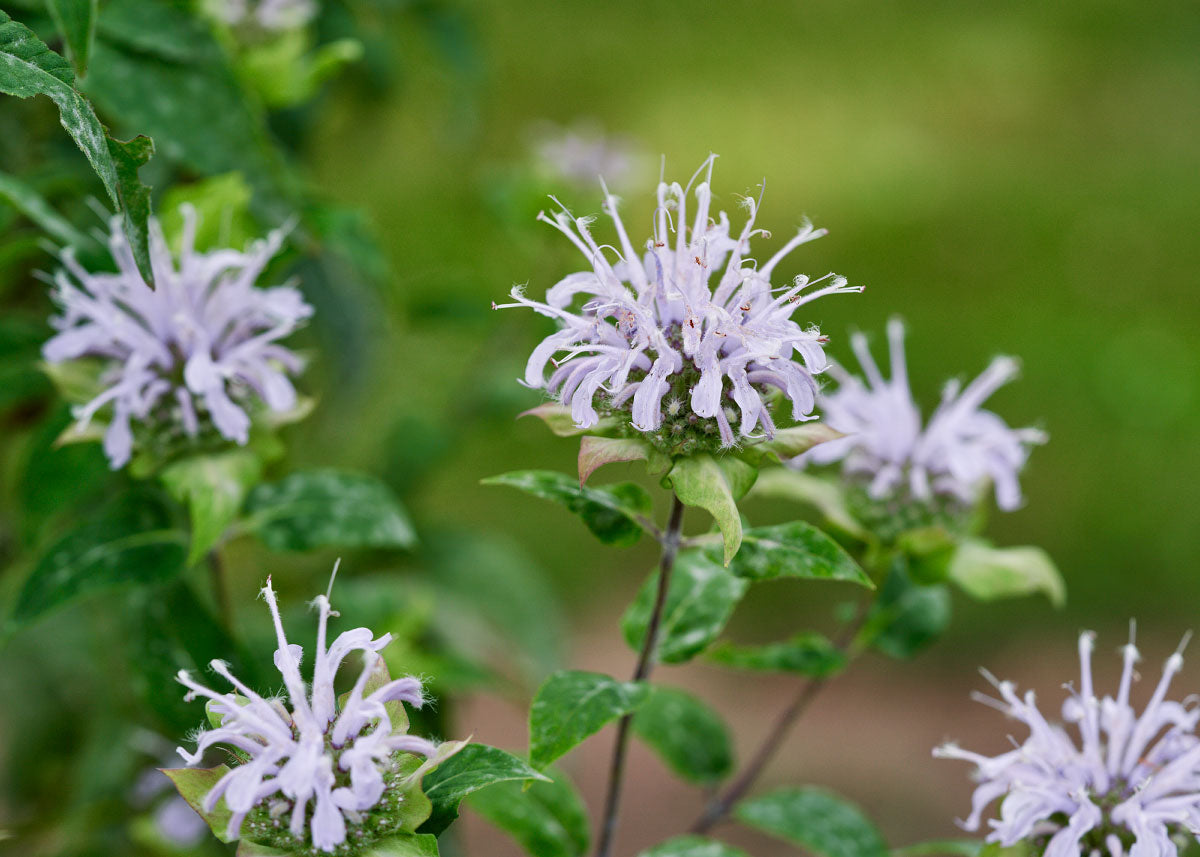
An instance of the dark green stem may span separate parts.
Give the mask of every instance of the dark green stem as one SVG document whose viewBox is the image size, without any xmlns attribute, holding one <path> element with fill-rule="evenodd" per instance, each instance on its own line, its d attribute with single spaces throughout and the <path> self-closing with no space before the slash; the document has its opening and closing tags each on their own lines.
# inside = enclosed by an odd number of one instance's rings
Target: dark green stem
<svg viewBox="0 0 1200 857">
<path fill-rule="evenodd" d="M 677 497 L 673 497 L 669 522 L 661 540 L 662 550 L 660 558 L 657 593 L 632 681 L 645 681 L 652 670 L 671 576 L 681 539 L 684 506 Z M 618 723 L 605 806 L 595 857 L 610 857 L 615 834 L 631 725 L 633 714 L 623 716 Z"/>
</svg>

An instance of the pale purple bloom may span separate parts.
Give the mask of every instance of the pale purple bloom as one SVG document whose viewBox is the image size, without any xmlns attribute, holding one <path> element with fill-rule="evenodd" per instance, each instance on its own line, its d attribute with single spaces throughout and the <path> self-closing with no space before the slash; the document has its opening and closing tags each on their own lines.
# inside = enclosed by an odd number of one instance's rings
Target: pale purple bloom
<svg viewBox="0 0 1200 857">
<path fill-rule="evenodd" d="M 865 382 L 834 363 L 829 374 L 839 382 L 836 390 L 819 395 L 819 404 L 829 425 L 847 436 L 818 445 L 793 461 L 796 466 L 843 461 L 846 474 L 867 479 L 869 496 L 880 500 L 906 488 L 913 498 L 926 502 L 936 495 L 947 496 L 966 504 L 974 503 L 987 483 L 993 485 L 998 506 L 1006 511 L 1016 508 L 1022 502 L 1018 474 L 1026 462 L 1031 445 L 1046 442 L 1045 433 L 1033 428 L 1012 429 L 995 413 L 982 409 L 982 404 L 996 389 L 1016 377 L 1018 365 L 1011 357 L 996 357 L 983 373 L 963 389 L 956 379 L 945 386 L 941 403 L 924 427 L 909 387 L 904 350 L 904 325 L 894 318 L 887 324 L 892 378 L 885 381 L 861 332 L 851 336 L 851 344 L 866 377 Z"/>
<path fill-rule="evenodd" d="M 977 767 L 972 812 L 962 826 L 977 831 L 984 811 L 995 799 L 1002 799 L 999 819 L 990 819 L 988 841 L 1007 846 L 1033 838 L 1048 838 L 1043 857 L 1077 857 L 1107 853 L 1108 857 L 1125 857 L 1123 838 L 1134 842 L 1128 850 L 1130 857 L 1176 857 L 1176 836 L 1193 835 L 1200 826 L 1200 739 L 1195 732 L 1200 713 L 1194 702 L 1166 700 L 1169 685 L 1184 663 L 1179 651 L 1168 657 L 1155 691 L 1139 717 L 1129 700 L 1139 654 L 1132 640 L 1123 648 L 1124 668 L 1116 697 L 1097 698 L 1093 688 L 1091 661 L 1095 636 L 1087 631 L 1080 638 L 1081 686 L 1071 691 L 1061 710 L 1064 722 L 1073 724 L 1078 740 L 1061 725 L 1049 723 L 1038 710 L 1032 690 L 1019 697 L 1012 682 L 993 680 L 1002 700 L 980 695 L 979 699 L 1027 726 L 1030 736 L 1010 751 L 991 758 L 950 744 L 935 749 L 934 756 L 972 761 Z"/>
<path fill-rule="evenodd" d="M 154 810 L 154 822 L 159 834 L 169 842 L 179 848 L 189 848 L 195 846 L 206 836 L 209 828 L 201 816 L 179 795 L 172 795 L 158 805 Z"/>
<path fill-rule="evenodd" d="M 551 125 L 541 131 L 534 146 L 537 159 L 546 170 L 562 181 L 579 186 L 590 186 L 600 177 L 615 185 L 622 185 L 634 171 L 640 158 L 633 144 L 626 138 L 605 133 L 598 125 L 582 123 L 570 128 L 562 128 Z"/>
<path fill-rule="evenodd" d="M 748 257 L 751 238 L 766 232 L 755 228 L 757 201 L 744 199 L 749 216 L 739 235 L 733 237 L 726 213 L 711 217 L 711 156 L 693 178 L 706 174 L 695 190 L 695 213 L 689 220 L 687 189 L 674 182 L 658 184 L 654 234 L 638 254 L 617 211 L 618 199 L 605 189 L 604 211 L 613 221 L 618 247 L 598 244 L 590 230 L 591 218 L 573 216 L 566 210 L 538 217 L 561 231 L 588 260 L 591 269 L 569 275 L 547 291 L 545 302 L 528 299 L 521 288 L 512 289 L 513 306 L 526 306 L 559 322 L 562 328 L 539 344 L 527 362 L 524 384 L 545 389 L 570 408 L 575 424 L 586 429 L 600 420 L 599 410 L 627 412 L 633 428 L 655 434 L 663 425 L 664 398 L 669 415 L 710 423 L 723 448 L 736 444 L 735 429 L 742 437 L 771 436 L 776 428 L 763 396 L 774 387 L 790 402 L 793 420 L 811 419 L 817 387 L 812 375 L 827 368 L 821 333 L 790 318 L 799 307 L 827 294 L 861 292 L 833 274 L 815 281 L 801 275 L 787 286 L 771 287 L 771 275 L 792 249 L 826 234 L 807 223 L 774 255 L 761 263 Z M 548 379 L 544 375 L 547 362 L 555 368 Z M 582 295 L 581 308 L 570 309 Z"/>
<path fill-rule="evenodd" d="M 288 693 L 290 709 L 281 699 L 265 699 L 233 676 L 224 662 L 212 661 L 211 668 L 235 689 L 221 694 L 194 681 L 184 670 L 178 680 L 189 688 L 188 700 L 200 696 L 210 699 L 209 710 L 221 717 L 221 726 L 199 734 L 196 751 L 177 750 L 189 765 L 197 764 L 210 746 L 228 744 L 250 757 L 227 772 L 204 798 L 204 810 L 211 811 L 222 796 L 232 813 L 227 835 L 237 837 L 247 813 L 270 798 L 273 812 L 287 814 L 290 834 L 322 851 L 332 851 L 347 838 L 347 823 L 378 804 L 388 788 L 384 776 L 398 752 L 434 757 L 438 746 L 423 738 L 394 732 L 385 703 L 400 701 L 419 708 L 424 700 L 420 680 L 410 677 L 392 680 L 365 696 L 363 691 L 381 659 L 378 654 L 392 639 L 389 633 L 375 639 L 367 627 L 345 631 L 326 647 L 327 623 L 333 609 L 324 594 L 314 601 L 320 615 L 311 685 L 306 685 L 300 671 L 302 647 L 287 642 L 269 578 L 263 592 L 274 621 L 278 644 L 274 659 Z M 335 701 L 334 681 L 341 662 L 354 651 L 362 652 L 365 665 L 340 710 Z"/>
<path fill-rule="evenodd" d="M 53 297 L 62 310 L 50 323 L 59 331 L 43 346 L 43 356 L 51 365 L 82 358 L 98 358 L 106 364 L 101 378 L 106 390 L 73 410 L 81 433 L 103 407 L 111 412 L 102 443 L 114 470 L 129 462 L 135 443 L 131 421 L 155 424 L 168 419 L 190 437 L 199 436 L 206 418 L 220 435 L 241 445 L 247 442 L 252 421 L 246 406 L 257 397 L 273 412 L 292 410 L 298 397 L 287 374 L 301 371 L 301 359 L 277 342 L 295 331 L 313 312 L 298 290 L 289 286 L 258 288 L 254 283 L 283 244 L 285 230 L 276 230 L 243 252 L 230 249 L 195 251 L 196 214 L 184 205 L 180 256 L 176 265 L 157 221 L 150 221 L 150 258 L 156 285 L 152 290 L 140 273 L 118 218 L 112 219 L 109 245 L 117 272 L 89 272 L 80 265 L 69 247 L 60 255 L 64 267 L 55 273 Z"/>
</svg>

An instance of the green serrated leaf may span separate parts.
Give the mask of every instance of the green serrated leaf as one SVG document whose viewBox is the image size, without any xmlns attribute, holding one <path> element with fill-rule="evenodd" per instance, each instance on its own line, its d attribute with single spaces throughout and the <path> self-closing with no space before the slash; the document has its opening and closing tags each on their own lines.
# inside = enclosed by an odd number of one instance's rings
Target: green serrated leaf
<svg viewBox="0 0 1200 857">
<path fill-rule="evenodd" d="M 584 434 L 599 435 L 616 427 L 617 421 L 613 418 L 603 418 L 596 425 L 586 428 L 580 428 L 575 423 L 569 407 L 557 403 L 549 402 L 518 414 L 518 419 L 527 416 L 532 416 L 542 420 L 555 436 L 568 437 Z"/>
<path fill-rule="evenodd" d="M 1058 569 L 1045 551 L 1035 547 L 996 548 L 983 541 L 971 539 L 961 542 L 950 561 L 948 574 L 949 578 L 972 597 L 981 600 L 1015 597 L 1043 592 L 1056 608 L 1065 604 L 1066 592 L 1065 584 Z"/>
<path fill-rule="evenodd" d="M 652 449 L 648 443 L 637 439 L 627 438 L 608 438 L 588 435 L 582 438 L 578 457 L 579 482 L 581 487 L 599 467 L 609 463 L 647 460 Z"/>
<path fill-rule="evenodd" d="M 901 561 L 897 560 L 872 607 L 858 639 L 890 656 L 901 659 L 909 659 L 936 640 L 944 632 L 950 621 L 951 601 L 945 585 L 922 586 L 914 582 Z"/>
<path fill-rule="evenodd" d="M 748 581 L 733 574 L 718 562 L 697 551 L 686 551 L 678 556 L 670 582 L 659 633 L 655 658 L 662 663 L 680 663 L 688 660 L 703 650 L 721 633 L 734 609 L 750 586 Z M 650 576 L 622 618 L 622 632 L 628 644 L 636 651 L 641 651 L 656 594 L 658 572 Z"/>
<path fill-rule="evenodd" d="M 582 857 L 587 851 L 590 839 L 589 819 L 581 798 L 565 775 L 555 772 L 554 779 L 534 782 L 523 787 L 518 783 L 504 783 L 472 795 L 467 801 L 472 810 L 511 836 L 530 854 L 536 857 Z"/>
<path fill-rule="evenodd" d="M 789 578 L 851 582 L 872 589 L 876 588 L 869 576 L 839 544 L 820 530 L 803 521 L 796 521 L 791 523 L 751 529 L 744 532 L 741 550 L 730 565 L 730 571 L 753 582 Z M 714 560 L 719 559 L 719 549 L 713 548 L 708 552 Z"/>
<path fill-rule="evenodd" d="M 641 852 L 638 857 L 750 857 L 743 851 L 721 842 L 704 837 L 693 835 L 686 835 L 673 838 Z"/>
<path fill-rule="evenodd" d="M 177 577 L 184 569 L 186 533 L 174 526 L 168 511 L 152 497 L 136 492 L 118 500 L 96 517 L 81 524 L 50 547 L 40 559 L 18 593 L 15 605 L 6 625 L 6 633 L 13 633 L 49 612 L 87 594 L 123 587 L 164 582 Z"/>
<path fill-rule="evenodd" d="M 736 818 L 745 824 L 799 846 L 821 857 L 887 857 L 887 847 L 880 831 L 857 807 L 826 791 L 810 787 L 782 788 L 763 796 L 738 803 L 734 811 Z"/>
<path fill-rule="evenodd" d="M 150 188 L 141 182 L 137 171 L 148 162 L 155 152 L 154 141 L 145 135 L 135 137 L 127 141 L 119 141 L 109 136 L 106 141 L 117 175 L 117 194 L 126 232 L 135 260 L 147 283 L 153 284 L 153 273 L 149 258 L 149 238 L 148 227 L 151 211 Z"/>
<path fill-rule="evenodd" d="M 726 458 L 719 461 L 707 454 L 678 459 L 666 478 L 679 500 L 686 505 L 705 509 L 712 515 L 723 537 L 724 564 L 728 565 L 740 547 L 742 540 L 742 524 L 736 503 L 752 486 L 757 476 L 756 469 L 736 459 Z"/>
<path fill-rule="evenodd" d="M 646 518 L 652 511 L 652 502 L 648 493 L 634 482 L 596 487 L 582 486 L 574 479 L 566 474 L 543 470 L 529 470 L 511 472 L 481 480 L 483 485 L 505 485 L 560 504 L 579 517 L 592 533 L 604 543 L 625 546 L 635 544 L 641 536 Z"/>
<path fill-rule="evenodd" d="M 191 519 L 192 537 L 187 563 L 193 565 L 219 542 L 228 527 L 236 517 L 250 489 L 262 476 L 262 463 L 254 453 L 244 448 L 224 452 L 193 456 L 173 462 L 161 471 L 160 478 L 170 494 L 188 507 Z"/>
<path fill-rule="evenodd" d="M 552 674 L 538 690 L 532 702 L 529 719 L 530 741 L 530 762 L 534 768 L 541 769 L 569 751 L 612 721 L 636 710 L 647 696 L 647 686 L 633 682 L 623 682 L 606 675 L 584 671 L 566 670 Z"/>
<path fill-rule="evenodd" d="M 346 547 L 407 548 L 415 545 L 416 535 L 406 511 L 391 490 L 382 481 L 370 476 L 331 470 L 313 470 L 293 473 L 279 482 L 259 485 L 252 490 L 247 498 L 245 528 L 256 533 L 269 549 L 300 551 L 326 546 Z"/>
<path fill-rule="evenodd" d="M 210 769 L 193 768 L 159 769 L 171 780 L 181 797 L 202 817 L 212 830 L 213 834 L 222 842 L 231 842 L 236 837 L 229 837 L 227 828 L 232 814 L 222 797 L 210 813 L 205 810 L 203 804 L 204 798 L 229 769 L 227 765 L 221 765 Z"/>
<path fill-rule="evenodd" d="M 731 668 L 758 671 L 783 672 L 794 673 L 815 678 L 828 678 L 842 671 L 846 665 L 846 656 L 841 652 L 824 636 L 816 633 L 802 633 L 786 641 L 756 646 L 738 646 L 731 643 L 725 643 L 715 647 L 706 655 L 712 661 Z"/>
<path fill-rule="evenodd" d="M 657 753 L 674 772 L 688 781 L 700 784 L 711 784 L 725 777 L 732 770 L 733 758 L 732 744 L 728 730 L 722 718 L 705 703 L 685 691 L 654 684 L 647 698 L 639 708 L 632 722 L 634 732 Z"/>
<path fill-rule="evenodd" d="M 440 765 L 425 777 L 424 790 L 433 807 L 430 818 L 420 828 L 422 832 L 438 835 L 457 818 L 459 805 L 463 798 L 479 789 L 510 781 L 549 780 L 546 776 L 533 769 L 525 760 L 498 748 L 480 744 L 469 744 L 456 755 Z"/>
<path fill-rule="evenodd" d="M 125 144 L 113 140 L 100 122 L 91 105 L 76 89 L 74 73 L 65 59 L 52 51 L 30 30 L 0 10 L 0 91 L 21 98 L 44 95 L 52 99 L 59 110 L 61 123 L 80 148 L 99 177 L 113 203 L 122 211 L 134 253 L 144 276 L 150 283 L 145 217 L 148 213 L 148 190 L 137 180 L 136 169 L 153 151 L 153 145 L 143 137 Z"/>
<path fill-rule="evenodd" d="M 86 74 L 88 63 L 95 34 L 97 11 L 97 0 L 47 0 L 46 5 L 66 45 L 68 53 L 77 74 L 82 77 Z"/>
</svg>

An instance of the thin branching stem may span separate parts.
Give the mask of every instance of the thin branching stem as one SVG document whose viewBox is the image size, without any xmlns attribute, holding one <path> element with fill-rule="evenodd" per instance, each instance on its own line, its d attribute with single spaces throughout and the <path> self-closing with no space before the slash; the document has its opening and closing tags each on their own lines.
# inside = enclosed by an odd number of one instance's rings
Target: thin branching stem
<svg viewBox="0 0 1200 857">
<path fill-rule="evenodd" d="M 669 522 L 661 540 L 662 548 L 659 566 L 657 593 L 632 681 L 642 681 L 648 678 L 652 670 L 672 573 L 681 539 L 684 506 L 677 497 L 673 497 Z M 631 724 L 633 715 L 629 713 L 619 720 L 611 763 L 609 782 L 596 853 L 596 857 L 610 857 L 618 814 Z"/>
<path fill-rule="evenodd" d="M 828 682 L 828 677 L 813 677 L 804 682 L 793 699 L 778 717 L 775 724 L 739 777 L 724 791 L 709 801 L 705 809 L 690 829 L 690 833 L 703 834 L 726 818 L 733 807 L 754 784 L 780 747 L 795 724 L 804 714 Z M 867 618 L 869 602 L 865 602 L 860 606 L 857 616 L 844 630 L 835 645 L 839 652 L 853 654 L 858 634 Z"/>
</svg>

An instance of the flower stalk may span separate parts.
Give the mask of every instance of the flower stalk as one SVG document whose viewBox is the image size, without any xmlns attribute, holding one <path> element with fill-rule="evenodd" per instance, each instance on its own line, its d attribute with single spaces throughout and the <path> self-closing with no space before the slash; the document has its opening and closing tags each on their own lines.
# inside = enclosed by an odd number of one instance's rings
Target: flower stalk
<svg viewBox="0 0 1200 857">
<path fill-rule="evenodd" d="M 647 680 L 652 670 L 672 573 L 681 540 L 684 505 L 678 498 L 673 496 L 669 522 L 661 540 L 662 548 L 660 559 L 656 598 L 633 677 L 633 682 Z M 623 777 L 633 715 L 629 713 L 619 720 L 610 769 L 609 782 L 596 853 L 597 857 L 609 857 L 613 844 L 623 783 Z"/>
</svg>

